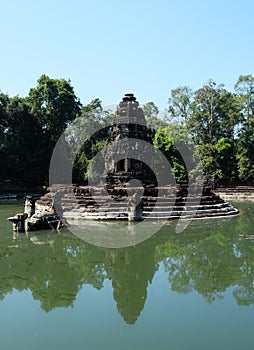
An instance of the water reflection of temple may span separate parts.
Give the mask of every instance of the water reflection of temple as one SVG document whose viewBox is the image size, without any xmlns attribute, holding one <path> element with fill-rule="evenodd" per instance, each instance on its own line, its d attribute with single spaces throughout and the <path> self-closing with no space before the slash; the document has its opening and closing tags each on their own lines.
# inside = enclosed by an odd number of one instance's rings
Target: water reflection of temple
<svg viewBox="0 0 254 350">
<path fill-rule="evenodd" d="M 126 323 L 131 324 L 135 323 L 144 307 L 147 296 L 147 291 L 148 285 L 152 283 L 153 276 L 158 268 L 158 265 L 155 260 L 155 250 L 153 246 L 145 250 L 138 246 L 135 248 L 130 248 L 123 250 L 113 250 L 106 253 L 106 257 L 105 268 L 109 279 L 112 280 L 113 294 L 119 312 L 122 316 Z"/>
<path fill-rule="evenodd" d="M 226 220 L 194 222 L 188 228 L 188 232 L 180 235 L 175 233 L 174 224 L 170 225 L 148 240 L 136 246 L 123 249 L 111 249 L 101 248 L 85 243 L 67 232 L 59 234 L 45 233 L 37 235 L 21 236 L 14 242 L 10 239 L 1 242 L 0 251 L 0 299 L 4 300 L 5 296 L 15 289 L 19 291 L 30 290 L 34 299 L 40 301 L 42 309 L 48 312 L 57 307 L 68 307 L 74 305 L 78 293 L 84 285 L 90 285 L 99 290 L 103 290 L 103 282 L 107 279 L 112 280 L 112 292 L 118 311 L 127 324 L 132 324 L 136 322 L 145 306 L 147 295 L 147 289 L 158 269 L 160 262 L 164 269 L 172 290 L 178 293 L 188 293 L 196 290 L 207 302 L 211 303 L 218 298 L 222 298 L 227 289 L 231 287 L 233 296 L 239 305 L 247 305 L 254 304 L 253 282 L 254 278 L 254 247 L 251 241 L 246 240 L 240 234 L 249 230 L 252 225 L 251 216 L 233 218 L 231 224 Z"/>
</svg>

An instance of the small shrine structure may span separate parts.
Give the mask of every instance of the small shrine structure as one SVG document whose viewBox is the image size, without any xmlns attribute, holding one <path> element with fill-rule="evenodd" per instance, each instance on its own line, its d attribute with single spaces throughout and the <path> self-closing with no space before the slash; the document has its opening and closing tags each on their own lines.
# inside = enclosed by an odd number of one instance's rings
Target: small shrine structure
<svg viewBox="0 0 254 350">
<path fill-rule="evenodd" d="M 82 186 L 73 185 L 66 189 L 66 185 L 56 184 L 43 196 L 35 202 L 35 213 L 28 219 L 27 230 L 34 230 L 44 228 L 60 227 L 69 220 L 125 220 L 134 221 L 146 219 L 158 219 L 198 218 L 236 215 L 239 211 L 221 198 L 221 197 L 214 193 L 211 187 L 204 184 L 201 196 L 190 192 L 188 184 L 173 184 L 169 177 L 173 175 L 168 172 L 168 177 L 159 179 L 153 170 L 155 153 L 152 143 L 152 132 L 147 128 L 145 116 L 134 94 L 126 93 L 116 109 L 116 115 L 112 125 L 110 137 L 104 150 L 105 168 L 99 183 Z"/>
</svg>

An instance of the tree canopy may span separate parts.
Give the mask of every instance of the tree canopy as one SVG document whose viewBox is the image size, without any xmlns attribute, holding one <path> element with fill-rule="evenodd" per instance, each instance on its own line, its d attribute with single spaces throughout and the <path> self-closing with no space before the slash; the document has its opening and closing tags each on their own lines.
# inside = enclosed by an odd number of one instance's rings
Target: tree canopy
<svg viewBox="0 0 254 350">
<path fill-rule="evenodd" d="M 171 90 L 168 100 L 168 108 L 163 117 L 160 116 L 159 109 L 154 102 L 150 101 L 144 104 L 143 108 L 147 123 L 147 127 L 151 130 L 155 147 L 161 150 L 169 160 L 174 174 L 178 182 L 186 180 L 184 161 L 177 149 L 179 142 L 187 144 L 191 142 L 197 145 L 195 153 L 201 158 L 204 175 L 216 176 L 224 184 L 241 183 L 253 184 L 254 171 L 254 78 L 251 74 L 240 76 L 235 85 L 235 91 L 229 91 L 221 84 L 216 84 L 213 80 L 209 80 L 201 87 L 194 92 L 189 86 L 180 86 Z M 24 97 L 16 96 L 11 97 L 0 90 L 0 181 L 8 180 L 34 184 L 46 184 L 48 180 L 48 174 L 51 155 L 57 141 L 65 129 L 69 127 L 69 142 L 77 142 L 74 121 L 79 116 L 81 120 L 82 128 L 80 138 L 87 140 L 81 145 L 73 167 L 73 176 L 74 182 L 82 183 L 86 181 L 88 172 L 91 171 L 93 158 L 104 146 L 109 134 L 109 129 L 105 128 L 114 117 L 114 113 L 103 110 L 101 100 L 97 97 L 84 106 L 79 100 L 70 81 L 65 79 L 55 79 L 43 74 L 38 80 L 36 86 L 30 89 L 28 96 Z M 90 129 L 98 131 L 91 137 Z"/>
</svg>

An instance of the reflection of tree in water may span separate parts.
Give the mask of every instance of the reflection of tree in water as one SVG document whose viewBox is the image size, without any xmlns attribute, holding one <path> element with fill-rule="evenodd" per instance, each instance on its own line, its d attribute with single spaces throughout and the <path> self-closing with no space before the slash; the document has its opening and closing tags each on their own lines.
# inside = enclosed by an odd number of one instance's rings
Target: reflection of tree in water
<svg viewBox="0 0 254 350">
<path fill-rule="evenodd" d="M 166 242 L 156 248 L 158 261 L 163 261 L 166 271 L 168 271 L 168 277 L 172 290 L 181 293 L 188 293 L 194 290 L 201 294 L 209 304 L 219 298 L 223 298 L 223 292 L 231 286 L 237 286 L 233 293 L 236 300 L 239 305 L 248 305 L 254 302 L 254 242 L 247 241 L 239 236 L 239 232 L 244 232 L 241 223 L 242 218 L 234 218 L 231 226 L 228 221 L 217 221 L 217 227 L 209 221 L 201 223 L 196 221 L 188 230 L 185 234 L 178 236 L 173 236 Z"/>
<path fill-rule="evenodd" d="M 254 241 L 248 241 L 239 235 L 245 233 L 251 227 L 251 223 L 246 224 L 247 217 L 239 217 L 228 221 L 218 220 L 211 222 L 194 222 L 185 233 L 179 235 L 175 233 L 174 224 L 167 226 L 157 234 L 148 240 L 136 246 L 123 249 L 112 249 L 100 248 L 90 245 L 63 231 L 59 234 L 38 234 L 27 239 L 24 234 L 21 239 L 14 241 L 5 241 L 0 248 L 0 300 L 14 289 L 21 290 L 30 289 L 34 299 L 39 300 L 43 310 L 49 311 L 56 307 L 67 307 L 72 305 L 78 292 L 84 284 L 88 284 L 97 289 L 102 289 L 104 280 L 109 278 L 112 282 L 113 294 L 119 312 L 127 324 L 135 323 L 144 307 L 147 295 L 147 288 L 158 268 L 158 263 L 163 262 L 172 290 L 181 293 L 188 293 L 194 290 L 201 294 L 209 303 L 222 296 L 228 287 L 234 287 L 233 295 L 239 305 L 248 305 L 254 302 Z"/>
<path fill-rule="evenodd" d="M 20 290 L 30 289 L 35 300 L 40 300 L 41 306 L 45 311 L 49 311 L 56 307 L 65 307 L 71 305 L 80 287 L 79 283 L 79 277 L 77 273 L 66 259 L 66 254 L 62 240 L 61 244 L 57 246 L 51 239 L 50 242 L 36 240 L 36 245 L 28 240 L 24 239 L 17 244 L 13 243 L 13 247 L 6 247 L 5 250 L 8 251 L 8 258 L 0 259 L 0 275 L 1 281 L 0 294 L 2 298 L 9 292 L 15 289 Z"/>
<path fill-rule="evenodd" d="M 0 298 L 4 299 L 5 295 L 15 289 L 20 291 L 30 289 L 35 300 L 39 300 L 44 311 L 49 311 L 56 307 L 67 307 L 72 305 L 78 292 L 84 284 L 89 284 L 98 289 L 102 289 L 105 278 L 112 280 L 113 294 L 117 304 L 118 310 L 126 322 L 131 324 L 135 322 L 143 309 L 146 299 L 146 290 L 149 282 L 151 282 L 158 265 L 154 260 L 155 250 L 155 244 L 147 244 L 125 249 L 105 249 L 90 245 L 69 234 L 42 235 L 31 236 L 29 241 L 25 236 L 20 240 L 0 249 Z"/>
<path fill-rule="evenodd" d="M 167 255 L 163 258 L 164 262 L 165 268 L 169 273 L 169 280 L 171 283 L 171 289 L 181 293 L 188 293 L 192 290 L 196 290 L 200 294 L 204 296 L 207 302 L 211 302 L 215 299 L 220 297 L 227 287 L 235 282 L 235 277 L 232 273 L 232 266 L 237 267 L 237 259 L 232 252 L 231 246 L 227 244 L 226 240 L 227 239 L 220 234 L 214 233 L 214 236 L 209 236 L 200 241 L 189 243 L 179 247 L 173 242 L 168 242 L 165 248 L 163 247 Z M 167 252 L 171 254 L 169 258 Z M 160 249 L 158 249 L 160 255 Z"/>
<path fill-rule="evenodd" d="M 235 253 L 238 257 L 241 262 L 238 272 L 237 286 L 233 293 L 236 300 L 239 305 L 249 305 L 254 303 L 254 240 L 248 240 L 244 239 L 244 235 L 254 235 L 254 231 L 249 231 L 251 229 L 253 230 L 253 204 L 250 208 L 250 205 L 246 203 L 244 208 L 247 215 L 240 216 L 237 221 L 237 232 L 243 237 L 234 245 L 234 249 Z"/>
</svg>

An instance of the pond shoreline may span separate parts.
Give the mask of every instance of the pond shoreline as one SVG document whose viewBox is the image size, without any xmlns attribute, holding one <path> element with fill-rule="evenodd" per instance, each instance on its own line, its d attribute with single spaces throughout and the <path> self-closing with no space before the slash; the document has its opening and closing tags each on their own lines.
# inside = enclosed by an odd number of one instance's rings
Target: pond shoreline
<svg viewBox="0 0 254 350">
<path fill-rule="evenodd" d="M 31 196 L 35 198 L 39 198 L 47 192 L 47 190 L 46 186 L 26 185 L 25 185 L 21 183 L 3 182 L 5 183 L 0 183 L 0 200 L 11 199 L 13 200 L 18 199 L 22 199 L 26 196 Z"/>
</svg>

